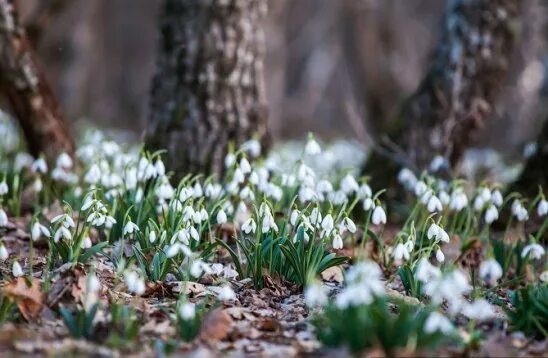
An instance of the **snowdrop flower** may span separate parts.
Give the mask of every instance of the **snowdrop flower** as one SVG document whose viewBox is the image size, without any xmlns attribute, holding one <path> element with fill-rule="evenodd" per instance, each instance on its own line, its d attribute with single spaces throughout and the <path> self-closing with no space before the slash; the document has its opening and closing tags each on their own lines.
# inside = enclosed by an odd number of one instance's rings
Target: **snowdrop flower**
<svg viewBox="0 0 548 358">
<path fill-rule="evenodd" d="M 87 235 L 83 241 L 82 241 L 81 245 L 80 245 L 82 249 L 86 249 L 91 248 L 92 244 L 91 238 L 88 236 Z"/>
<path fill-rule="evenodd" d="M 232 288 L 228 285 L 223 285 L 225 286 L 222 286 L 217 296 L 220 301 L 229 301 L 234 300 L 236 299 L 236 295 Z"/>
<path fill-rule="evenodd" d="M 439 263 L 443 263 L 445 259 L 445 257 L 441 249 L 439 248 L 438 248 L 435 255 L 436 255 L 436 258 Z"/>
<path fill-rule="evenodd" d="M 196 199 L 198 199 L 202 197 L 203 195 L 203 191 L 202 187 L 199 182 L 196 182 L 193 187 L 192 190 L 192 197 Z"/>
<path fill-rule="evenodd" d="M 190 273 L 193 277 L 197 278 L 202 275 L 202 273 L 210 274 L 212 271 L 208 264 L 207 264 L 203 261 L 199 259 L 192 261 L 192 263 L 190 269 Z"/>
<path fill-rule="evenodd" d="M 252 168 L 248 160 L 245 157 L 240 160 L 240 169 L 243 174 L 247 174 L 251 173 Z"/>
<path fill-rule="evenodd" d="M 482 280 L 486 282 L 487 284 L 492 286 L 496 284 L 497 280 L 502 277 L 503 273 L 502 267 L 500 265 L 495 259 L 489 259 L 482 262 L 479 269 L 479 274 Z"/>
<path fill-rule="evenodd" d="M 290 224 L 293 226 L 295 226 L 299 217 L 300 213 L 298 210 L 294 209 L 295 210 L 292 210 L 290 217 Z"/>
<path fill-rule="evenodd" d="M 382 206 L 378 206 L 373 210 L 372 217 L 372 222 L 375 226 L 376 225 L 386 224 L 387 221 L 386 214 Z"/>
<path fill-rule="evenodd" d="M 44 159 L 43 158 L 39 158 L 33 162 L 30 169 L 31 169 L 32 172 L 36 173 L 40 173 L 44 174 L 47 173 L 48 168 L 46 163 Z"/>
<path fill-rule="evenodd" d="M 124 275 L 125 281 L 128 291 L 137 295 L 141 295 L 145 293 L 146 289 L 145 283 L 143 279 L 134 271 L 127 271 Z"/>
<path fill-rule="evenodd" d="M 440 269 L 434 266 L 429 262 L 427 258 L 424 257 L 419 260 L 415 273 L 416 279 L 425 283 L 430 281 L 433 279 L 441 277 L 441 273 Z"/>
<path fill-rule="evenodd" d="M 374 208 L 376 206 L 371 198 L 366 198 L 363 203 L 363 209 L 366 211 L 368 211 Z"/>
<path fill-rule="evenodd" d="M 12 267 L 12 275 L 15 277 L 20 277 L 24 275 L 24 273 L 21 266 L 18 261 L 14 261 Z"/>
<path fill-rule="evenodd" d="M 349 194 L 354 191 L 358 191 L 359 190 L 359 186 L 356 180 L 352 175 L 348 174 L 341 180 L 340 184 L 340 188 L 345 194 Z"/>
<path fill-rule="evenodd" d="M 355 233 L 356 232 L 357 228 L 355 224 L 350 218 L 346 217 L 345 216 L 342 223 L 347 230 L 351 233 Z"/>
<path fill-rule="evenodd" d="M 4 181 L 0 182 L 0 196 L 7 194 L 9 189 L 7 184 L 4 179 Z"/>
<path fill-rule="evenodd" d="M 540 281 L 546 283 L 548 282 L 548 270 L 546 270 L 542 272 L 539 277 Z"/>
<path fill-rule="evenodd" d="M 42 235 L 46 237 L 50 237 L 50 231 L 43 225 L 42 225 L 37 221 L 32 225 L 31 230 L 31 239 L 34 241 L 38 240 Z"/>
<path fill-rule="evenodd" d="M 532 259 L 539 259 L 545 254 L 545 250 L 544 247 L 538 244 L 534 243 L 533 243 L 524 247 L 524 248 L 521 254 L 522 258 L 526 258 L 528 255 Z"/>
<path fill-rule="evenodd" d="M 432 213 L 434 212 L 438 212 L 443 210 L 442 204 L 440 200 L 434 195 L 432 195 L 429 199 L 427 205 L 427 210 Z"/>
<path fill-rule="evenodd" d="M 334 222 L 332 217 L 331 214 L 327 214 L 323 219 L 321 225 L 322 229 L 327 232 L 330 232 L 334 227 Z"/>
<path fill-rule="evenodd" d="M 247 152 L 251 155 L 251 157 L 255 158 L 259 156 L 261 152 L 261 145 L 259 141 L 255 139 L 251 139 L 241 144 L 240 149 L 241 149 Z"/>
<path fill-rule="evenodd" d="M 438 225 L 434 223 L 432 223 L 427 232 L 427 238 L 430 240 L 435 239 L 436 241 L 440 240 L 444 242 L 449 242 L 450 240 L 449 236 L 445 230 L 443 229 Z"/>
<path fill-rule="evenodd" d="M 409 189 L 413 189 L 417 183 L 417 179 L 415 175 L 412 171 L 407 168 L 404 168 L 399 171 L 398 176 L 398 181 Z"/>
<path fill-rule="evenodd" d="M 395 248 L 392 253 L 393 258 L 396 262 L 400 262 L 403 260 L 407 261 L 410 257 L 410 254 L 408 250 L 408 246 L 404 244 L 400 243 L 395 247 Z"/>
<path fill-rule="evenodd" d="M 537 213 L 539 217 L 540 217 L 544 216 L 548 214 L 548 202 L 547 200 L 543 198 L 543 199 L 539 201 L 537 208 Z"/>
<path fill-rule="evenodd" d="M 478 320 L 483 321 L 481 320 L 486 320 L 494 316 L 494 312 L 492 306 L 484 299 L 478 299 L 473 302 L 464 306 L 461 313 L 470 319 Z"/>
<path fill-rule="evenodd" d="M 72 238 L 72 233 L 66 227 L 62 226 L 55 232 L 54 237 L 54 242 L 59 242 L 61 238 L 63 238 L 67 240 L 71 240 Z"/>
<path fill-rule="evenodd" d="M 317 141 L 315 140 L 313 136 L 309 136 L 308 140 L 305 147 L 305 151 L 307 155 L 313 156 L 317 155 L 321 153 L 321 148 Z"/>
<path fill-rule="evenodd" d="M 517 201 L 517 199 L 513 201 L 512 206 L 512 212 L 516 218 L 520 221 L 526 221 L 528 218 L 528 214 L 527 210 L 518 199 Z"/>
<path fill-rule="evenodd" d="M 123 235 L 132 234 L 132 233 L 140 231 L 139 227 L 134 223 L 132 221 L 128 221 L 124 227 L 123 230 Z"/>
<path fill-rule="evenodd" d="M 165 166 L 162 160 L 160 159 L 159 159 L 155 162 L 154 167 L 154 168 L 158 176 L 164 176 L 166 171 Z"/>
<path fill-rule="evenodd" d="M 222 209 L 221 209 L 217 212 L 216 219 L 217 223 L 220 225 L 221 225 L 227 222 L 227 216 L 224 210 Z"/>
<path fill-rule="evenodd" d="M 333 185 L 327 180 L 323 180 L 325 179 L 321 180 L 317 183 L 316 188 L 317 191 L 323 193 L 329 193 L 333 191 Z"/>
<path fill-rule="evenodd" d="M 476 196 L 474 200 L 474 210 L 477 211 L 481 211 L 485 205 L 485 203 L 484 199 L 480 196 Z"/>
<path fill-rule="evenodd" d="M 486 187 L 482 187 L 479 192 L 479 196 L 481 197 L 484 202 L 488 202 L 491 200 L 492 194 L 491 196 L 491 191 Z"/>
<path fill-rule="evenodd" d="M 246 234 L 256 233 L 256 228 L 257 226 L 255 222 L 252 218 L 249 218 L 242 226 L 242 231 Z"/>
<path fill-rule="evenodd" d="M 365 183 L 361 185 L 358 190 L 358 196 L 360 199 L 364 199 L 372 197 L 372 190 L 368 184 Z"/>
<path fill-rule="evenodd" d="M 439 171 L 439 170 L 447 165 L 447 163 L 444 157 L 440 155 L 436 155 L 432 160 L 429 166 L 430 171 L 434 173 Z"/>
<path fill-rule="evenodd" d="M 8 223 L 8 219 L 7 215 L 3 209 L 1 207 L 0 209 L 0 227 L 6 227 Z"/>
<path fill-rule="evenodd" d="M 180 317 L 184 320 L 191 320 L 195 318 L 196 313 L 195 304 L 188 302 L 184 302 L 180 307 L 178 312 Z"/>
<path fill-rule="evenodd" d="M 327 293 L 325 287 L 319 282 L 315 281 L 307 286 L 304 293 L 305 301 L 306 305 L 311 308 L 316 307 L 321 307 L 326 305 L 328 301 Z"/>
<path fill-rule="evenodd" d="M 154 243 L 156 241 L 157 237 L 157 235 L 155 231 L 153 230 L 151 230 L 149 234 L 149 237 L 148 238 L 150 243 Z"/>
<path fill-rule="evenodd" d="M 85 182 L 92 185 L 98 183 L 101 178 L 101 171 L 98 165 L 97 164 L 93 164 L 85 175 L 84 178 L 84 182 Z"/>
<path fill-rule="evenodd" d="M 501 193 L 498 189 L 495 189 L 491 194 L 491 201 L 495 206 L 500 207 L 503 203 L 503 197 Z"/>
<path fill-rule="evenodd" d="M 438 194 L 439 199 L 444 206 L 446 206 L 450 204 L 451 198 L 447 192 L 443 190 L 441 190 Z"/>
<path fill-rule="evenodd" d="M 485 217 L 484 218 L 486 223 L 489 224 L 493 223 L 494 221 L 498 219 L 499 215 L 497 208 L 493 205 L 490 205 L 486 211 L 485 213 Z"/>
<path fill-rule="evenodd" d="M 458 212 L 460 211 L 468 205 L 468 199 L 465 193 L 464 193 L 461 188 L 460 190 L 454 191 L 451 196 L 451 200 L 449 204 L 450 208 Z"/>
<path fill-rule="evenodd" d="M 9 254 L 6 248 L 3 244 L 0 244 L 0 261 L 4 261 L 8 259 L 9 255 Z"/>
<path fill-rule="evenodd" d="M 446 335 L 450 334 L 454 328 L 452 324 L 448 318 L 442 314 L 436 311 L 430 313 L 430 314 L 425 322 L 424 327 L 424 331 L 429 334 L 435 333 L 439 331 Z"/>
<path fill-rule="evenodd" d="M 229 153 L 225 156 L 224 163 L 226 168 L 230 168 L 236 162 L 236 158 L 234 154 L 233 153 Z"/>
<path fill-rule="evenodd" d="M 415 184 L 414 188 L 414 192 L 416 196 L 420 198 L 421 196 L 427 192 L 428 188 L 428 186 L 423 181 L 419 181 Z"/>
<path fill-rule="evenodd" d="M 333 249 L 338 250 L 342 249 L 343 247 L 343 242 L 342 237 L 338 234 L 336 234 L 333 239 L 332 245 Z"/>
<path fill-rule="evenodd" d="M 58 157 L 56 161 L 56 166 L 59 168 L 69 169 L 72 168 L 73 164 L 73 160 L 72 159 L 67 153 L 63 152 Z"/>
</svg>

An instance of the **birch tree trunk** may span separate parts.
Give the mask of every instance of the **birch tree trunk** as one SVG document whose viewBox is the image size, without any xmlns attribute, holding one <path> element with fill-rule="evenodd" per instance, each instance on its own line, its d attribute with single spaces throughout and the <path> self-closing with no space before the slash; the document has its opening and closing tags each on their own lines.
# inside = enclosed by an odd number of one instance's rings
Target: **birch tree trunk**
<svg viewBox="0 0 548 358">
<path fill-rule="evenodd" d="M 13 0 L 0 0 L 0 93 L 6 97 L 14 115 L 19 122 L 25 136 L 29 151 L 36 156 L 42 153 L 50 160 L 55 159 L 60 153 L 65 152 L 72 155 L 74 151 L 74 144 L 67 125 L 61 112 L 56 98 L 40 66 L 22 26 L 19 21 Z"/>
<path fill-rule="evenodd" d="M 266 0 L 165 0 L 160 22 L 160 36 L 157 69 L 152 85 L 149 126 L 146 137 L 147 146 L 152 149 L 168 149 L 167 162 L 168 168 L 175 171 L 178 176 L 188 173 L 222 174 L 224 167 L 224 158 L 231 143 L 235 146 L 252 137 L 259 139 L 265 147 L 267 135 L 265 98 L 263 80 L 264 39 L 260 23 L 266 12 Z"/>
</svg>

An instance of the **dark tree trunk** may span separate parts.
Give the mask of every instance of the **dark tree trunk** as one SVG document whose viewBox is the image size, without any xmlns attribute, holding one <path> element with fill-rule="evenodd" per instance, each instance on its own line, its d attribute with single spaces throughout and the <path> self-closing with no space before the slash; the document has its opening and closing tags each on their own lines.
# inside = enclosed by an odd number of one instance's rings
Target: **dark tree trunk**
<svg viewBox="0 0 548 358">
<path fill-rule="evenodd" d="M 58 103 L 32 49 L 24 30 L 19 21 L 13 0 L 0 0 L 0 93 L 6 97 L 13 113 L 19 122 L 25 136 L 29 151 L 36 156 L 42 152 L 50 160 L 55 159 L 58 154 L 65 152 L 72 155 L 74 151 L 74 143 L 60 110 Z"/>
<path fill-rule="evenodd" d="M 545 190 L 548 188 L 548 119 L 546 119 L 540 134 L 536 143 L 536 152 L 530 157 L 528 159 L 518 180 L 511 186 L 511 191 L 517 191 L 521 193 L 532 197 L 537 194 L 540 186 Z"/>
<path fill-rule="evenodd" d="M 266 12 L 266 0 L 166 0 L 160 22 L 160 45 L 157 63 L 157 71 L 152 84 L 150 121 L 146 141 L 150 149 L 168 149 L 167 166 L 179 176 L 186 173 L 222 173 L 224 158 L 231 143 L 236 146 L 254 136 L 264 144 L 267 136 L 265 99 L 262 73 L 263 69 L 264 41 L 260 23 Z"/>
<path fill-rule="evenodd" d="M 397 144 L 401 150 L 394 155 L 400 165 L 407 165 L 418 171 L 426 169 L 433 158 L 438 155 L 445 157 L 451 166 L 455 166 L 477 130 L 481 129 L 493 111 L 495 100 L 509 71 L 515 41 L 516 23 L 521 14 L 522 0 L 449 0 L 445 12 L 440 38 L 428 71 L 417 91 L 410 97 L 404 106 L 400 118 L 400 126 L 390 136 L 391 142 Z M 370 166 L 375 166 L 385 172 L 385 160 L 374 154 Z"/>
</svg>

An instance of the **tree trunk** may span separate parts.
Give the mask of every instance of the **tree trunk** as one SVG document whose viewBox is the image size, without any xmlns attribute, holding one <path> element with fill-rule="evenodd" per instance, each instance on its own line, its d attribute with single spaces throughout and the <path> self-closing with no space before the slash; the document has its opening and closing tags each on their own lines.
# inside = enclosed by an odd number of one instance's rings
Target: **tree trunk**
<svg viewBox="0 0 548 358">
<path fill-rule="evenodd" d="M 42 153 L 50 160 L 55 159 L 60 153 L 65 152 L 72 155 L 74 151 L 74 144 L 68 128 L 61 113 L 58 103 L 40 67 L 23 28 L 20 23 L 15 9 L 13 0 L 0 0 L 0 91 L 7 99 L 13 113 L 19 122 L 25 136 L 29 151 L 36 156 Z"/>
<path fill-rule="evenodd" d="M 546 119 L 540 134 L 536 143 L 536 152 L 528 158 L 526 163 L 519 178 L 511 187 L 510 191 L 517 191 L 528 196 L 533 197 L 537 194 L 540 186 L 546 191 L 548 187 L 548 119 Z"/>
<path fill-rule="evenodd" d="M 150 149 L 168 149 L 167 160 L 168 168 L 180 176 L 187 173 L 222 174 L 224 159 L 230 145 L 238 145 L 254 136 L 261 141 L 264 147 L 267 138 L 265 97 L 262 74 L 263 70 L 264 42 L 261 26 L 261 21 L 266 12 L 266 0 L 166 0 L 160 22 L 160 45 L 157 63 L 157 71 L 152 84 L 150 121 L 146 141 Z"/>
<path fill-rule="evenodd" d="M 521 14 L 522 0 L 449 0 L 445 12 L 440 38 L 428 71 L 417 91 L 407 101 L 400 116 L 400 125 L 391 136 L 391 141 L 401 148 L 394 156 L 398 160 L 400 166 L 409 166 L 418 171 L 426 169 L 433 158 L 438 155 L 443 156 L 451 166 L 455 166 L 469 144 L 472 135 L 481 128 L 493 111 L 495 100 L 508 73 L 515 42 L 516 23 Z M 374 154 L 370 166 L 385 167 L 386 160 Z M 382 167 L 382 172 L 388 173 Z"/>
</svg>

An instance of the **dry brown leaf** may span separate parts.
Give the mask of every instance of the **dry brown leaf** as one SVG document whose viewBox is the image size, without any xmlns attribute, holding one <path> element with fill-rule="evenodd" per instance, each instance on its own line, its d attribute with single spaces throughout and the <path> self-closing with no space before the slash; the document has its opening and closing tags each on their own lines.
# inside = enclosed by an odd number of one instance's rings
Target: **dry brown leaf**
<svg viewBox="0 0 548 358">
<path fill-rule="evenodd" d="M 222 340 L 228 335 L 230 330 L 232 326 L 233 320 L 222 308 L 218 308 L 214 310 L 207 313 L 204 318 L 201 328 L 199 336 L 203 341 L 213 342 Z"/>
<path fill-rule="evenodd" d="M 331 282 L 341 283 L 345 280 L 344 279 L 342 268 L 338 266 L 334 266 L 327 269 L 321 273 L 321 276 L 324 281 Z"/>
<path fill-rule="evenodd" d="M 4 294 L 9 298 L 15 301 L 22 315 L 29 321 L 38 316 L 43 307 L 44 298 L 45 296 L 41 289 L 41 281 L 37 279 L 33 279 L 29 287 L 25 278 L 19 277 L 8 283 L 4 288 Z"/>
</svg>

